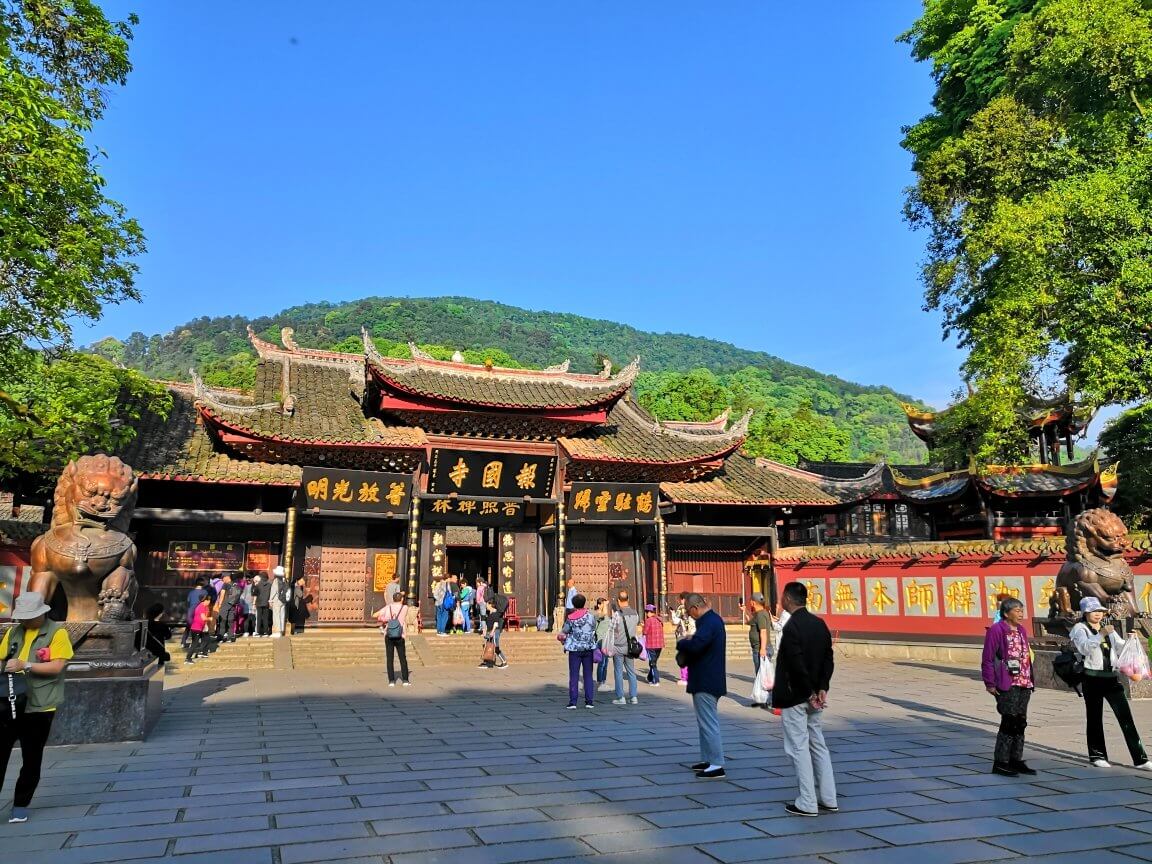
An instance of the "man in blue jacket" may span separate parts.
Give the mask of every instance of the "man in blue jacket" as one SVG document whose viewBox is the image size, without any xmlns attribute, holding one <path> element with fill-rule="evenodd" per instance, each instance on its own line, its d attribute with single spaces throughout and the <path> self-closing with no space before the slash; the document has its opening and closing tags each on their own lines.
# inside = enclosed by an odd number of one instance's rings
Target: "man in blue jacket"
<svg viewBox="0 0 1152 864">
<path fill-rule="evenodd" d="M 700 753 L 701 761 L 691 766 L 699 778 L 712 779 L 725 777 L 723 746 L 718 716 L 718 699 L 726 694 L 726 634 L 723 621 L 718 614 L 711 610 L 702 595 L 692 592 L 685 600 L 686 611 L 696 623 L 695 635 L 677 642 L 677 656 L 688 669 L 687 693 L 691 694 L 699 729 Z"/>
</svg>

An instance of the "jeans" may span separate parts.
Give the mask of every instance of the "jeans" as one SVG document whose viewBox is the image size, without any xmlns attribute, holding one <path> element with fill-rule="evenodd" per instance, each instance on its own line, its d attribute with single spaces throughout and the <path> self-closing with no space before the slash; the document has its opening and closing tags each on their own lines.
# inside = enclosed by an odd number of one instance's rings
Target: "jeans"
<svg viewBox="0 0 1152 864">
<path fill-rule="evenodd" d="M 445 633 L 447 630 L 450 617 L 450 612 L 438 605 L 435 610 L 436 614 L 436 627 L 437 633 Z"/>
<path fill-rule="evenodd" d="M 406 654 L 406 646 L 404 637 L 385 637 L 387 674 L 389 682 L 396 682 L 394 656 L 399 653 L 402 681 L 406 682 L 410 679 Z"/>
<path fill-rule="evenodd" d="M 461 605 L 461 609 L 463 620 L 462 628 L 464 633 L 469 633 L 471 630 L 471 604 L 465 603 Z"/>
<path fill-rule="evenodd" d="M 998 693 L 996 697 L 997 712 L 1002 716 L 996 740 L 994 754 L 994 762 L 1009 764 L 1023 760 L 1024 735 L 1027 725 L 1027 711 L 1032 690 L 1014 685 L 1010 690 Z"/>
<path fill-rule="evenodd" d="M 14 790 L 13 806 L 26 807 L 30 804 L 40 780 L 44 750 L 56 712 L 36 712 L 18 711 L 16 718 L 12 718 L 5 703 L 4 711 L 0 712 L 0 787 L 3 786 L 7 766 L 15 743 L 20 741 L 22 765 Z"/>
<path fill-rule="evenodd" d="M 627 675 L 629 685 L 628 698 L 637 698 L 637 681 L 634 658 L 627 657 L 625 653 L 618 653 L 612 657 L 615 688 L 615 695 L 617 699 L 624 697 L 623 680 L 623 674 Z"/>
<path fill-rule="evenodd" d="M 1103 723 L 1103 703 L 1107 701 L 1123 734 L 1133 763 L 1139 765 L 1149 761 L 1134 721 L 1122 683 L 1114 675 L 1110 677 L 1094 676 L 1085 676 L 1082 685 L 1086 715 L 1086 737 L 1089 760 L 1108 759 Z"/>
<path fill-rule="evenodd" d="M 581 672 L 583 673 L 584 693 L 584 700 L 586 705 L 592 705 L 594 701 L 594 689 L 592 667 L 592 650 L 574 651 L 568 653 L 569 673 L 569 706 L 575 706 L 577 702 Z"/>
<path fill-rule="evenodd" d="M 718 716 L 718 697 L 710 693 L 696 692 L 692 696 L 699 731 L 700 761 L 714 767 L 722 767 L 724 763 L 723 745 Z"/>
<path fill-rule="evenodd" d="M 830 807 L 837 807 L 837 796 L 832 762 L 822 731 L 822 711 L 809 711 L 807 704 L 782 709 L 784 752 L 792 759 L 799 787 L 799 794 L 794 803 L 798 809 L 811 813 L 818 812 L 818 803 Z"/>
<path fill-rule="evenodd" d="M 596 676 L 596 680 L 598 684 L 606 683 L 608 666 L 610 659 L 607 655 L 603 655 L 597 667 Z"/>
<path fill-rule="evenodd" d="M 657 684 L 660 682 L 660 676 L 657 667 L 658 660 L 663 649 L 659 648 L 647 648 L 649 668 L 646 679 L 648 683 Z"/>
</svg>

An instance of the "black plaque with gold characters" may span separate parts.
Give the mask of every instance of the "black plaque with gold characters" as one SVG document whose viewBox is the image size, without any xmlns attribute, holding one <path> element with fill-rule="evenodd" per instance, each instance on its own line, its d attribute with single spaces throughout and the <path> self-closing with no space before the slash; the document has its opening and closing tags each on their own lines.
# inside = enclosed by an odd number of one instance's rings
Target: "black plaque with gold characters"
<svg viewBox="0 0 1152 864">
<path fill-rule="evenodd" d="M 336 512 L 384 517 L 393 516 L 406 516 L 410 509 L 412 478 L 408 475 L 306 466 L 303 470 L 301 486 L 302 506 L 305 511 Z"/>
<path fill-rule="evenodd" d="M 631 521 L 643 523 L 655 523 L 658 512 L 658 484 L 644 484 L 573 482 L 568 497 L 568 521 Z"/>
<path fill-rule="evenodd" d="M 556 461 L 554 457 L 517 454 L 458 450 L 435 448 L 433 452 L 428 492 L 432 494 L 457 494 L 461 496 L 508 498 L 547 498 L 551 496 Z"/>
<path fill-rule="evenodd" d="M 429 523 L 450 524 L 465 524 L 484 527 L 500 527 L 521 524 L 524 520 L 525 503 L 521 501 L 480 500 L 466 497 L 442 497 L 423 500 L 423 519 Z"/>
</svg>

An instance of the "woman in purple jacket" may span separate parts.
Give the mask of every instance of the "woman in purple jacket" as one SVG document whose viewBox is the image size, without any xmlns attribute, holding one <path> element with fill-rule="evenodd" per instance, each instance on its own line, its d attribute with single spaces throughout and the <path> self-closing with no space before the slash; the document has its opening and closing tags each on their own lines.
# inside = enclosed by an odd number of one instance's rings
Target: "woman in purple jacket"
<svg viewBox="0 0 1152 864">
<path fill-rule="evenodd" d="M 1038 773 L 1023 761 L 1024 736 L 1027 725 L 1027 709 L 1034 685 L 1032 671 L 1032 656 L 1027 634 L 1023 626 L 1024 607 L 1020 600 L 1008 598 L 1000 603 L 1001 620 L 988 628 L 982 656 L 982 677 L 988 692 L 994 696 L 1001 721 L 995 745 L 993 772 L 1005 776 L 1032 775 Z"/>
</svg>

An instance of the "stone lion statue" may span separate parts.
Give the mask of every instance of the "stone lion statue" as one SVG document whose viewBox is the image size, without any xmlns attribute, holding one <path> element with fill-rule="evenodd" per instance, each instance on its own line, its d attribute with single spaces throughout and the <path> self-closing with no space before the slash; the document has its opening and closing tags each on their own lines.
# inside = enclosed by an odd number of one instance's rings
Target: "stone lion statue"
<svg viewBox="0 0 1152 864">
<path fill-rule="evenodd" d="M 1138 609 L 1133 592 L 1133 573 L 1122 555 L 1129 545 L 1128 531 L 1122 520 L 1108 509 L 1099 508 L 1084 511 L 1077 516 L 1067 539 L 1067 559 L 1057 576 L 1054 600 L 1065 615 L 1078 611 L 1080 600 L 1086 596 L 1096 597 L 1116 617 L 1126 617 L 1136 614 Z"/>
<path fill-rule="evenodd" d="M 62 586 L 68 601 L 68 621 L 131 621 L 137 586 L 134 575 L 135 545 L 126 532 L 136 501 L 138 482 L 132 469 L 118 458 L 100 454 L 82 457 L 69 463 L 62 473 L 55 490 L 53 515 L 50 529 L 34 541 L 31 550 L 32 575 L 29 590 L 38 591 L 50 602 L 58 586 Z"/>
</svg>

